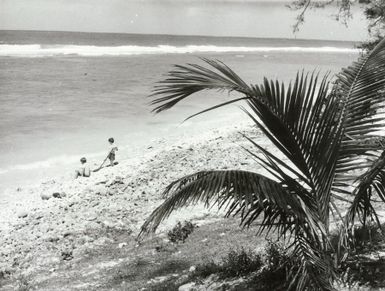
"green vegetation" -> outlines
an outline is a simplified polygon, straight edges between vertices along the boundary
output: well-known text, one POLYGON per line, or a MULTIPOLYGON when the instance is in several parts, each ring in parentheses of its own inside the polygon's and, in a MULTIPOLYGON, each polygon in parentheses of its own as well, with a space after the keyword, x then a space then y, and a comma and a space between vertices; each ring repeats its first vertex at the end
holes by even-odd
POLYGON ((176 243, 180 242, 184 243, 187 238, 194 230, 197 226, 193 224, 193 223, 189 221, 185 221, 184 223, 178 222, 176 226, 173 229, 168 232, 168 237, 171 242, 176 243))
MULTIPOLYGON (((367 28, 370 36, 370 39, 362 43, 360 47, 366 51, 372 50, 385 36, 385 2, 382 0, 359 0, 358 4, 362 8, 368 24, 367 28)), ((348 26, 349 20, 352 16, 351 10, 351 6, 358 3, 355 1, 345 0, 339 1, 333 0, 329 1, 309 0, 294 0, 290 6, 292 8, 300 11, 295 24, 294 25, 294 31, 298 31, 301 24, 304 24, 306 11, 311 8, 315 9, 324 7, 328 5, 336 5, 336 20, 341 21, 348 26)))
POLYGON ((345 282, 348 286, 361 285, 366 285, 375 288, 385 287, 385 284, 383 275, 385 271, 385 258, 380 256, 378 252, 384 248, 385 240, 384 234, 382 232, 384 225, 380 227, 375 224, 371 224, 365 227, 360 226, 354 229, 352 240, 354 241, 355 251, 351 253, 348 259, 341 264, 339 271, 345 282))
POLYGON ((249 250, 247 251, 243 248, 240 250, 231 250, 226 256, 222 258, 222 262, 218 263, 218 264, 212 261, 211 262, 199 265, 194 273, 194 276, 199 277, 207 277, 212 274, 218 274, 220 278, 227 278, 238 277, 246 275, 259 270, 263 265, 263 261, 261 255, 256 254, 249 250))
MULTIPOLYGON (((178 290, 178 287, 189 282, 196 282, 198 285, 206 279, 209 280, 209 284, 213 281, 222 281, 221 285, 225 290, 251 290, 255 291, 274 290, 288 290, 290 287, 290 270, 294 269, 298 269, 300 262, 291 256, 287 248, 278 242, 269 240, 263 251, 256 252, 240 247, 236 249, 232 249, 217 261, 212 260, 198 264, 195 270, 187 275, 189 277, 168 277, 167 280, 154 284, 147 290, 178 290), (237 283, 236 287, 225 289, 229 282, 234 282, 240 278, 244 278, 237 283)), ((357 244, 366 245, 365 250, 361 250, 358 255, 353 255, 339 267, 337 271, 344 279, 345 286, 355 289, 358 286, 367 286, 371 288, 378 288, 385 287, 385 282, 383 276, 385 269, 385 260, 376 258, 370 259, 368 255, 373 255, 373 249, 379 248, 384 242, 383 236, 378 231, 377 227, 371 228, 374 235, 371 241, 363 240, 361 235, 357 235, 357 244)), ((184 268, 183 264, 178 265, 167 271, 163 271, 162 274, 178 273, 184 268)), ((161 268, 167 269, 173 262, 162 263, 161 268)), ((361 228, 356 231, 362 233, 363 229, 361 228)))
POLYGON ((236 91, 242 95, 202 112, 243 100, 249 108, 244 110, 253 122, 288 160, 284 162, 277 153, 265 149, 246 136, 253 148, 245 149, 259 164, 269 172, 269 176, 242 170, 205 170, 181 178, 169 185, 164 192, 165 201, 150 216, 142 227, 141 235, 155 230, 162 221, 175 209, 199 202, 209 205, 216 204, 227 210, 226 216, 236 215, 240 217, 242 227, 249 227, 260 218, 260 232, 270 233, 274 231, 281 240, 288 243, 285 252, 295 266, 288 269, 288 289, 333 290, 333 284, 339 278, 338 267, 344 263, 355 248, 353 231, 357 223, 367 226, 369 221, 379 221, 375 209, 375 201, 385 202, 385 154, 382 137, 376 136, 376 132, 385 127, 383 112, 385 108, 385 39, 372 50, 332 79, 326 76, 319 81, 318 75, 299 73, 293 83, 288 86, 265 79, 262 85, 247 85, 235 72, 219 61, 204 60, 211 68, 193 64, 183 66, 177 65, 155 89, 153 104, 158 106, 153 111, 159 112, 170 108, 194 93, 205 90, 236 91), (338 247, 333 248, 330 232, 332 224, 339 228, 338 247))
MULTIPOLYGON (((234 218, 230 218, 223 222, 223 220, 208 224, 204 224, 195 230, 184 243, 175 244, 170 242, 165 241, 163 237, 154 237, 143 242, 139 248, 133 245, 120 249, 118 247, 119 255, 114 255, 115 258, 124 258, 122 264, 117 265, 102 275, 107 278, 105 288, 117 290, 178 290, 178 287, 195 280, 192 276, 195 273, 190 269, 193 267, 197 268, 207 262, 221 262, 223 257, 232 250, 240 250, 243 248, 246 250, 257 248, 262 250, 265 243, 263 238, 255 237, 256 227, 252 227, 248 230, 239 229, 238 220, 234 218), (160 251, 156 249, 162 246, 160 251)), ((103 255, 105 251, 99 253, 103 255)))
POLYGON ((248 278, 242 284, 243 290, 287 290, 290 288, 289 271, 294 268, 298 269, 298 261, 291 258, 284 247, 279 243, 269 241, 263 253, 255 253, 251 251, 247 251, 243 248, 237 251, 232 250, 224 257, 220 263, 216 263, 212 261, 198 266, 196 270, 191 276, 191 278, 205 278, 213 274, 217 275, 221 279, 226 279, 244 276, 248 278))

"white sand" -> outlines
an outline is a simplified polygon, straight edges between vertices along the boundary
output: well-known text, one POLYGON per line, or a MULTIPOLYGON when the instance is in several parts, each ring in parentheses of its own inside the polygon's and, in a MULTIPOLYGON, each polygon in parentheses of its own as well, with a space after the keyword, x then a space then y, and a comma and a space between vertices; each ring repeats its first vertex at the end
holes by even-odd
MULTIPOLYGON (((87 189, 91 188, 95 185, 104 183, 116 177, 128 177, 133 176, 141 171, 152 171, 148 167, 147 162, 156 159, 162 159, 162 154, 176 152, 176 156, 172 160, 173 163, 177 163, 185 157, 180 155, 181 149, 191 146, 198 147, 216 136, 226 135, 234 129, 225 127, 213 132, 207 132, 197 136, 184 136, 178 141, 172 144, 168 143, 166 139, 156 140, 145 149, 143 149, 141 156, 129 159, 119 159, 119 156, 129 156, 125 153, 117 152, 117 158, 120 163, 114 167, 106 167, 97 172, 92 172, 91 178, 83 178, 73 179, 73 173, 66 173, 61 176, 54 179, 50 179, 36 185, 32 185, 28 187, 20 187, 16 186, 0 198, 0 206, 2 210, 0 213, 0 230, 10 228, 13 224, 18 223, 18 216, 24 212, 36 211, 41 208, 43 209, 55 202, 53 201, 42 200, 40 195, 46 195, 50 196, 57 191, 59 193, 64 192, 69 196, 77 195, 87 189)), ((178 169, 182 175, 188 169, 178 169)), ((167 164, 172 161, 162 161, 167 164)))
MULTIPOLYGON (((12 198, 2 202, 0 237, 0 243, 3 247, 0 251, 0 269, 13 270, 18 268, 28 272, 39 267, 39 259, 43 260, 44 265, 49 265, 50 260, 56 261, 65 248, 75 249, 78 254, 100 239, 95 232, 108 228, 120 229, 137 235, 144 220, 162 200, 160 194, 167 185, 177 179, 200 170, 217 169, 240 169, 257 171, 261 169, 241 146, 248 146, 249 142, 245 140, 239 132, 240 131, 253 138, 262 145, 267 146, 267 142, 256 129, 242 125, 237 128, 226 127, 199 135, 182 139, 172 145, 163 140, 156 141, 145 149, 143 155, 135 159, 120 160, 117 166, 105 168, 93 174, 90 178, 79 178, 75 180, 64 178, 48 181, 37 187, 26 188, 14 192, 12 198), (66 197, 41 200, 41 194, 51 195, 55 192, 66 193, 66 197)), ((160 226, 160 231, 170 229, 176 222, 188 219, 209 220, 217 218, 220 214, 199 206, 192 209, 187 208, 177 212, 160 226)))

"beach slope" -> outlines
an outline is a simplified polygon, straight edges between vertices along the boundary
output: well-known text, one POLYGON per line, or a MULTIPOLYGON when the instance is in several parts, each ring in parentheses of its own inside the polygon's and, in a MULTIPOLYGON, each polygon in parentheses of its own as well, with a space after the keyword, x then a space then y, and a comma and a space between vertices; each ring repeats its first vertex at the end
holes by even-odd
MULTIPOLYGON (((258 170, 255 162, 242 147, 250 143, 243 138, 244 133, 263 146, 268 146, 267 142, 256 129, 243 125, 233 128, 226 127, 210 131, 203 135, 190 137, 169 145, 166 140, 156 140, 145 150, 143 156, 137 159, 122 161, 114 167, 109 167, 92 174, 92 178, 85 178, 74 180, 56 180, 48 181, 35 188, 18 189, 15 193, 18 201, 11 200, 3 202, 6 211, 2 212, 0 266, 2 290, 14 290, 25 284, 41 290, 107 290, 111 279, 116 277, 114 268, 133 259, 140 261, 141 253, 145 261, 149 251, 153 252, 158 240, 179 221, 190 220, 201 225, 220 222, 224 214, 213 208, 209 210, 200 205, 178 211, 162 224, 157 235, 145 238, 143 250, 136 238, 145 219, 162 200, 160 194, 167 185, 178 178, 205 169, 231 169, 258 170)), ((233 221, 230 225, 221 226, 233 230, 238 229, 237 222, 233 221)), ((121 290, 131 290, 126 280, 121 290)), ((186 268, 197 261, 186 262, 186 268)), ((236 245, 236 241, 228 245, 232 247, 236 245)))

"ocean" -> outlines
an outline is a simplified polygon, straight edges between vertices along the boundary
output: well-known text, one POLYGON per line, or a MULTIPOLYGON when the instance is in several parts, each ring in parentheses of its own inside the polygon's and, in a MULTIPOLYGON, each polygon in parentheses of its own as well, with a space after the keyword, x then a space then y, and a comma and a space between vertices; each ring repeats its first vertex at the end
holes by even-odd
POLYGON ((359 55, 352 42, 285 39, 128 34, 24 31, 0 31, 0 102, 1 106, 0 125, 0 190, 4 193, 9 190, 61 176, 71 177, 82 156, 86 156, 92 165, 100 163, 106 155, 108 146, 107 139, 113 136, 119 146, 118 159, 129 159, 139 156, 154 140, 163 139, 172 141, 196 135, 205 130, 229 124, 236 124, 248 120, 244 113, 235 105, 205 114, 186 122, 181 122, 188 116, 233 96, 225 93, 203 92, 187 100, 169 111, 155 115, 151 111, 149 95, 157 81, 161 80, 174 64, 198 63, 203 65, 202 57, 221 60, 231 67, 248 83, 260 83, 265 77, 288 82, 294 78, 298 70, 306 70, 332 74, 349 65, 359 55))

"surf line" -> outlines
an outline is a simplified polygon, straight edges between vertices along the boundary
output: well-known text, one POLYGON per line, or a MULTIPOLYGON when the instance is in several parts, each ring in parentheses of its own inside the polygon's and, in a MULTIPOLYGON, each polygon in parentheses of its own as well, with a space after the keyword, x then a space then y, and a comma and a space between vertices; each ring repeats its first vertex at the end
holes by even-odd
POLYGON ((28 45, 12 45, 2 44, 0 47, 0 56, 21 57, 38 57, 53 56, 68 55, 91 56, 110 56, 131 55, 154 54, 177 54, 200 53, 238 53, 279 52, 296 53, 300 52, 307 53, 359 53, 359 49, 352 48, 334 47, 327 46, 317 47, 301 47, 297 46, 277 47, 262 46, 258 47, 236 46, 195 45, 177 46, 164 45, 152 46, 138 46, 134 45, 120 46, 98 46, 76 45, 43 45, 38 44, 28 45))

